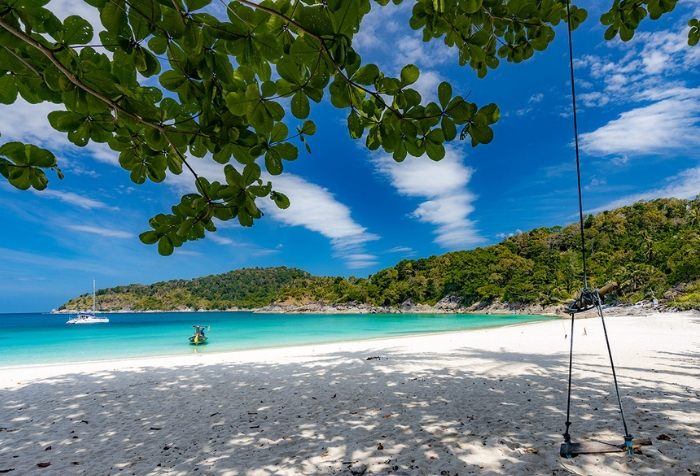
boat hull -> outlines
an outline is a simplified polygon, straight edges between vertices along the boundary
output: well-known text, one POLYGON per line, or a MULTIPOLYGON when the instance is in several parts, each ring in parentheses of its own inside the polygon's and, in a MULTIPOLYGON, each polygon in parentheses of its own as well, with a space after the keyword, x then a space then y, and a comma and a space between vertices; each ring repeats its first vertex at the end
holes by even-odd
POLYGON ((189 336, 189 341, 190 345, 203 345, 207 343, 208 337, 199 335, 194 335, 190 337, 189 336))
POLYGON ((81 314, 76 317, 68 320, 65 324, 88 324, 105 323, 109 323, 109 319, 102 317, 97 317, 93 315, 85 314, 81 314))

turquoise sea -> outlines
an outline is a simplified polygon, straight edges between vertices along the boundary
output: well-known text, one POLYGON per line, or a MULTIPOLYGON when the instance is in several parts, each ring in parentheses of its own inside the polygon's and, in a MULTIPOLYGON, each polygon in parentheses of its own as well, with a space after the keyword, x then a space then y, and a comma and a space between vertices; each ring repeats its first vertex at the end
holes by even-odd
POLYGON ((164 312, 104 314, 111 320, 108 324, 66 325, 68 315, 35 313, 17 314, 0 314, 0 367, 40 364, 73 362, 217 352, 370 339, 503 326, 550 319, 542 316, 522 315, 378 314, 337 315, 317 314, 269 314, 246 312, 221 312, 173 313, 164 312), (188 340, 194 324, 211 326, 208 345, 195 347, 188 344, 188 340))

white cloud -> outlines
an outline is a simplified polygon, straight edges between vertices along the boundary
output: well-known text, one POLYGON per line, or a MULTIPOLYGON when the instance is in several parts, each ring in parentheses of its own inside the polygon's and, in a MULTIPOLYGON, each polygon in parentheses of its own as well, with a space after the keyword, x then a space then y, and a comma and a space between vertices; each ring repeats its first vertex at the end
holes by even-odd
POLYGON ((586 190, 590 190, 591 189, 599 186, 606 185, 607 183, 606 179, 599 179, 594 176, 591 180, 589 184, 584 186, 585 191, 586 190))
POLYGON ((539 93, 529 97, 531 98, 527 101, 530 103, 537 103, 541 102, 544 97, 544 94, 540 93, 539 93))
POLYGON ((413 250, 412 248, 403 246, 398 246, 393 248, 386 251, 388 253, 399 253, 412 252, 413 250))
POLYGON ((234 244, 234 241, 229 238, 224 237, 219 234, 214 233, 210 233, 206 235, 212 241, 218 244, 223 245, 225 246, 234 244))
POLYGON ((700 101, 693 99, 666 99, 648 106, 637 108, 621 114, 618 119, 609 122, 595 131, 580 135, 581 149, 588 154, 601 156, 610 155, 629 155, 662 154, 671 150, 680 150, 696 148, 700 143, 697 125, 700 120, 698 113, 700 109, 700 101))
MULTIPOLYGON (((263 182, 272 181, 274 189, 288 196, 292 205, 285 210, 279 209, 271 200, 264 198, 256 202, 267 217, 289 226, 301 226, 309 230, 316 232, 329 239, 336 257, 344 260, 349 267, 358 267, 362 263, 368 263, 369 260, 356 261, 351 258, 352 253, 364 252, 365 243, 379 239, 377 235, 373 234, 352 219, 350 209, 336 199, 329 190, 295 175, 287 173, 274 177, 264 173, 262 178, 263 182)), ((211 181, 215 180, 224 181, 223 166, 210 160, 191 159, 190 164, 200 176, 206 177, 211 181)), ((181 193, 190 193, 194 190, 193 180, 188 174, 184 173, 179 176, 169 175, 166 181, 181 193)))
POLYGON ((134 234, 122 231, 103 228, 96 227, 92 226, 74 225, 65 225, 66 228, 79 232, 84 233, 96 234, 97 235, 114 238, 133 238, 134 234))
POLYGON ((482 241, 473 222, 466 217, 474 210, 472 204, 477 197, 466 189, 474 170, 463 164, 463 157, 454 147, 447 147, 445 157, 437 163, 425 157, 407 157, 402 163, 397 163, 387 154, 376 155, 373 161, 377 170, 388 179, 401 195, 427 198, 411 215, 422 222, 437 226, 434 233, 438 236, 434 241, 445 248, 454 249, 471 246, 482 241))
POLYGON ((112 207, 100 201, 88 198, 88 197, 71 192, 66 192, 47 189, 40 191, 31 190, 38 196, 44 198, 52 198, 60 200, 71 205, 74 205, 84 209, 100 209, 119 210, 119 207, 112 207))
POLYGON ((356 259, 359 251, 363 251, 365 243, 379 239, 377 235, 367 232, 366 228, 355 222, 351 217, 350 209, 345 205, 337 201, 333 195, 325 188, 309 182, 298 176, 290 174, 284 174, 277 177, 265 177, 264 180, 273 180, 274 188, 288 196, 291 203, 290 207, 285 210, 278 209, 271 201, 263 200, 260 205, 264 212, 277 221, 290 226, 301 226, 318 233, 331 240, 332 246, 336 252, 336 256, 346 261, 349 267, 363 267, 376 263, 365 254, 360 260, 356 259))
MULTIPOLYGON (((684 21, 678 23, 666 31, 637 32, 632 40, 628 42, 615 41, 606 43, 609 48, 623 51, 622 57, 612 60, 613 56, 602 56, 586 55, 576 61, 575 65, 578 70, 587 70, 592 80, 598 84, 589 84, 587 89, 594 88, 598 91, 585 93, 578 95, 584 105, 591 107, 604 106, 610 103, 626 104, 631 100, 643 100, 649 90, 667 91, 676 87, 684 87, 683 80, 675 79, 688 72, 693 73, 700 62, 700 49, 687 46, 687 36, 688 28, 684 21)), ((583 80, 576 83, 581 86, 583 80)))
POLYGON ((641 200, 650 200, 658 198, 666 198, 693 199, 700 194, 700 167, 684 170, 677 175, 666 180, 667 184, 662 187, 623 197, 615 200, 586 213, 595 213, 606 210, 610 210, 624 206, 630 205, 641 200))
POLYGON ((383 154, 377 157, 374 161, 377 170, 384 175, 389 177, 392 184, 400 194, 411 196, 423 196, 432 198, 457 192, 467 186, 473 172, 471 168, 464 166, 461 155, 453 148, 448 146, 446 150, 446 155, 441 161, 437 162, 431 160, 425 156, 417 158, 409 156, 401 163, 395 162, 391 156, 383 154))

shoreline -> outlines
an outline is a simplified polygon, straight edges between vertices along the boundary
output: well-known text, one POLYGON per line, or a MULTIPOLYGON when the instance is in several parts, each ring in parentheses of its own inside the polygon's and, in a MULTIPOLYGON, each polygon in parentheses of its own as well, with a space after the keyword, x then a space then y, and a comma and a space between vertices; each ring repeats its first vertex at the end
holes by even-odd
MULTIPOLYGON (((188 355, 178 354, 163 354, 159 355, 111 358, 82 361, 66 361, 51 363, 42 363, 19 365, 0 365, 0 371, 7 371, 47 367, 58 367, 84 364, 97 364, 115 362, 124 362, 159 359, 187 358, 193 355, 210 355, 233 354, 242 352, 269 351, 267 350, 302 348, 312 346, 317 346, 378 341, 417 337, 433 336, 446 334, 523 326, 547 321, 547 319, 499 325, 489 325, 481 327, 467 329, 443 330, 428 332, 422 332, 398 335, 373 337, 357 339, 321 341, 312 343, 266 346, 233 350, 209 351, 205 353, 198 354, 199 348, 195 346, 189 347, 194 352, 188 355)), ((552 319, 552 316, 537 316, 552 319)))
MULTIPOLYGON (((486 475, 573 474, 587 475, 646 474, 685 475, 696 473, 700 449, 700 316, 693 312, 606 318, 627 424, 635 437, 650 438, 653 444, 632 457, 622 453, 582 455, 570 460, 558 457, 565 417, 569 330, 553 320, 503 327, 340 343, 172 357, 114 361, 3 371, 0 377, 0 470, 14 469, 13 474, 262 475, 336 474, 346 476, 394 475, 398 476, 482 474, 486 475)), ((576 321, 574 345, 574 376, 571 435, 574 441, 622 441, 622 430, 599 320, 576 321)))
MULTIPOLYGON (((517 303, 493 303, 486 305, 479 303, 466 307, 453 300, 448 296, 434 305, 405 303, 400 306, 373 306, 356 302, 327 304, 320 301, 306 304, 272 304, 264 307, 248 309, 234 308, 219 310, 182 308, 170 310, 134 310, 130 309, 108 310, 99 310, 96 314, 116 314, 191 313, 242 312, 276 314, 471 314, 498 315, 525 314, 568 318, 567 306, 563 304, 546 306, 517 303)), ((678 313, 683 311, 650 301, 641 301, 635 304, 605 304, 603 309, 612 315, 646 315, 656 313, 678 313)), ((53 310, 48 312, 48 314, 69 315, 88 311, 68 310, 53 310)), ((582 317, 597 316, 596 309, 580 313, 582 317)))

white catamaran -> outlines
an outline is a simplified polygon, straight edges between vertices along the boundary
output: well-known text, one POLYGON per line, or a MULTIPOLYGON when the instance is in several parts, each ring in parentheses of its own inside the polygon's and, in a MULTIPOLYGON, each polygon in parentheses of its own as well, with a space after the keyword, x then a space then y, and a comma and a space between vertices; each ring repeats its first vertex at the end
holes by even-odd
POLYGON ((109 319, 105 317, 96 317, 96 307, 95 282, 93 279, 93 306, 92 313, 80 313, 75 317, 68 320, 65 324, 83 324, 104 323, 108 323, 109 319))

